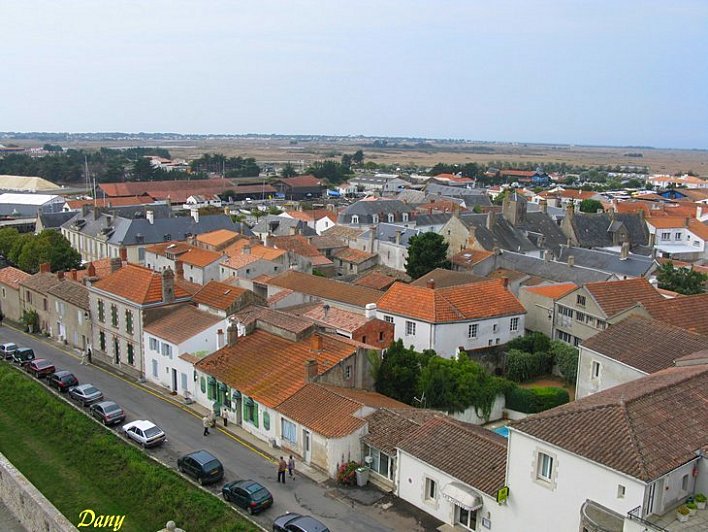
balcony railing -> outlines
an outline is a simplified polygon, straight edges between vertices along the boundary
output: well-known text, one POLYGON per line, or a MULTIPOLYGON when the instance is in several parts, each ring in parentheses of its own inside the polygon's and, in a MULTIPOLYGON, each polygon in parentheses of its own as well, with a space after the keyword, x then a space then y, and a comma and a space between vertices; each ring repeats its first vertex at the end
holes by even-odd
POLYGON ((641 505, 628 512, 628 519, 638 522, 649 529, 659 532, 669 532, 668 530, 642 518, 641 516, 642 510, 641 505))

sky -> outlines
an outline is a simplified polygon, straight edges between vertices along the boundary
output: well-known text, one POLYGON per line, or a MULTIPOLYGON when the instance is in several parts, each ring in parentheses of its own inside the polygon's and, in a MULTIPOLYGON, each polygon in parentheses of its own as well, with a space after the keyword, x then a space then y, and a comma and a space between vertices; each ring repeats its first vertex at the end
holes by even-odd
POLYGON ((329 0, 315 1, 119 0, 0 0, 0 131, 157 132, 235 134, 255 133, 392 136, 498 141, 695 148, 708 148, 708 0, 482 0, 329 0))

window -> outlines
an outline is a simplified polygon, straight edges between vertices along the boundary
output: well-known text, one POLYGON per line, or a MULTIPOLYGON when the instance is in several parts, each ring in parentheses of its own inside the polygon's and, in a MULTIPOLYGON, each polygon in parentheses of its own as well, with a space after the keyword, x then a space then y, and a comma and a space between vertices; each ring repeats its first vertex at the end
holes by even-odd
POLYGON ((477 510, 468 510, 461 507, 462 506, 455 505, 456 517, 456 522, 463 526, 465 528, 472 530, 476 530, 477 518, 477 510))
POLYGON ((621 498, 620 499, 624 498, 626 493, 626 489, 625 486, 621 485, 618 485, 617 494, 617 498, 621 498))
POLYGON ((357 224, 359 223, 359 219, 358 215, 352 215, 351 222, 353 224, 357 224))
POLYGON ((583 295, 577 295, 576 299, 576 303, 578 306, 585 307, 586 303, 586 297, 583 295))
POLYGON ((200 379, 200 390, 203 394, 206 393, 207 388, 206 385, 206 379, 203 375, 200 379))
POLYGON ((600 363, 596 361, 592 361, 592 378, 599 378, 600 372, 600 363))
POLYGON ((111 323, 113 327, 118 327, 118 309, 116 305, 111 305, 111 323))
POLYGON ((295 424, 281 417, 281 426, 282 438, 287 441, 293 445, 297 443, 297 433, 295 424))
POLYGON ((345 368, 345 379, 349 380, 352 376, 352 367, 351 365, 347 365, 345 368))
POLYGON ((675 240, 681 240, 682 234, 680 232, 676 232, 678 233, 675 233, 675 240))
POLYGON ((128 364, 133 365, 134 365, 134 349, 133 344, 129 343, 127 345, 127 356, 128 364))
POLYGON ((30 291, 28 290, 26 290, 26 301, 31 304, 32 302, 32 295, 30 291))
POLYGON ((106 346, 106 339, 105 334, 103 331, 99 332, 99 345, 101 350, 105 352, 106 346))
POLYGON ((469 324, 468 327, 468 338, 477 338, 478 332, 478 325, 479 324, 475 323, 473 324, 469 324))
POLYGON ((558 306, 558 312, 560 315, 572 318, 573 314, 573 310, 571 308, 559 305, 558 306))
POLYGON ((670 232, 662 232, 661 235, 661 240, 670 240, 670 232))
POLYGON ((406 321, 406 335, 409 336, 414 336, 416 332, 416 322, 406 321))
POLYGON ((681 487, 682 491, 683 491, 687 492, 689 488, 689 476, 690 475, 686 474, 682 476, 682 482, 681 487))
POLYGON ((405 222, 409 221, 409 214, 407 213, 402 213, 402 221, 405 222))
POLYGON ((270 430, 270 418, 268 412, 263 411, 263 426, 265 430, 270 430))
POLYGON ((578 311, 576 311, 575 314, 575 318, 577 322, 584 323, 586 320, 586 314, 582 312, 578 311))
POLYGON ((384 339, 384 332, 379 330, 378 337, 379 342, 383 341, 384 339))
POLYGON ((79 309, 77 312, 77 321, 79 325, 82 325, 83 323, 83 311, 79 309))
POLYGON ((367 343, 367 336, 365 335, 363 336, 362 337, 361 342, 365 344, 367 343))
POLYGON ((537 478, 551 483, 552 478, 553 468, 553 457, 550 456, 540 451, 537 456, 537 478))
POLYGON ((392 459, 386 454, 365 444, 364 451, 365 456, 370 456, 372 460, 370 467, 375 472, 389 479, 393 480, 393 474, 392 459))
POLYGON ((161 351, 163 356, 167 357, 172 358, 172 350, 171 345, 170 345, 166 343, 162 343, 161 347, 162 347, 161 351))
POLYGON ((249 422, 255 426, 255 427, 259 427, 258 416, 258 405, 250 398, 246 397, 244 401, 244 420, 249 422))
POLYGON ((150 350, 156 351, 159 352, 159 342, 156 338, 152 337, 149 337, 149 346, 150 350))
POLYGON ((158 376, 158 364, 157 360, 153 359, 152 362, 152 374, 154 378, 157 378, 158 376))
POLYGON ((493 331, 491 332, 495 333, 498 332, 499 326, 498 328, 498 323, 494 323, 493 326, 493 331))
POLYGON ((395 220, 394 214, 390 213, 388 215, 388 221, 389 223, 393 223, 395 220))
POLYGON ((377 224, 379 223, 379 216, 377 214, 373 214, 375 215, 372 215, 372 223, 377 224))
POLYGON ((185 373, 180 373, 181 383, 181 387, 184 391, 188 391, 188 387, 187 374, 185 373))
POLYGON ((512 318, 510 322, 510 331, 518 331, 519 318, 512 318))
POLYGON ((132 311, 126 309, 125 312, 126 332, 129 334, 133 334, 134 330, 133 325, 133 315, 132 311))
POLYGON ((394 323, 394 319, 393 316, 384 315, 384 321, 390 323, 394 323))
POLYGON ((437 485, 435 480, 426 477, 425 482, 425 501, 433 501, 437 499, 437 485))

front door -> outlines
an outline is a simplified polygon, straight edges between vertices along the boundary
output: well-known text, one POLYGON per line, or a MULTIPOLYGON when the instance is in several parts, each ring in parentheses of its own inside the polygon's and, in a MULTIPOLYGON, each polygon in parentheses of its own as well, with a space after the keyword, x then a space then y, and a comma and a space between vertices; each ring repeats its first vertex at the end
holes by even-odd
POLYGON ((176 369, 172 368, 171 370, 172 378, 172 391, 176 393, 177 391, 177 373, 176 369))
POLYGON ((303 428, 303 457, 305 462, 309 464, 310 462, 310 457, 311 443, 310 436, 311 436, 309 431, 303 428))

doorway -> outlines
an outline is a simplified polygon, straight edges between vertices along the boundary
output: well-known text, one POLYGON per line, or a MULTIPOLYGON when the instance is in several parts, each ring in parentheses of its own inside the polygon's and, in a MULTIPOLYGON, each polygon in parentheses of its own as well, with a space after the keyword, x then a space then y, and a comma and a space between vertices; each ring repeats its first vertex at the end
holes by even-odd
POLYGON ((171 370, 172 382, 172 392, 177 393, 177 373, 176 369, 172 368, 171 370))
POLYGON ((306 463, 310 464, 311 454, 311 435, 309 431, 303 428, 303 458, 306 463))

